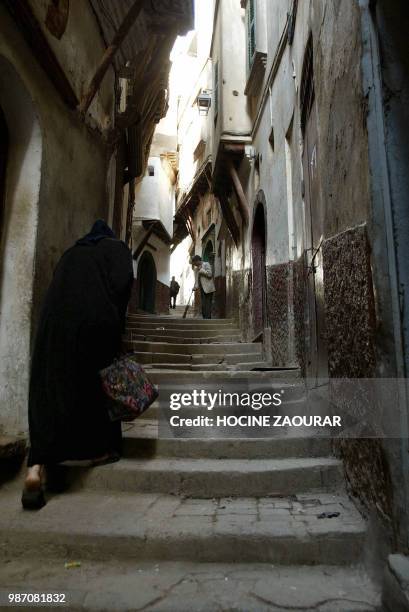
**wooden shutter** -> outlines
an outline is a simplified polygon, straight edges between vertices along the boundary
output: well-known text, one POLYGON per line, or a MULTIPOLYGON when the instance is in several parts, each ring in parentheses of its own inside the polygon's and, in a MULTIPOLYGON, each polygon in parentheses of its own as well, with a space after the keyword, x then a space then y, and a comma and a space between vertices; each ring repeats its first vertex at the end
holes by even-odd
POLYGON ((256 21, 255 0, 249 0, 247 6, 247 16, 248 38, 248 60, 249 68, 251 68, 256 50, 256 21))

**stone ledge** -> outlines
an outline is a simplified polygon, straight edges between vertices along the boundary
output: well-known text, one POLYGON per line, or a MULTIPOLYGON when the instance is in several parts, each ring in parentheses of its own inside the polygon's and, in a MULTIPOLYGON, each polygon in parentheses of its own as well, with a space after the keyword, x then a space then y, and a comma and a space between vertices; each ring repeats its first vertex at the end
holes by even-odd
POLYGON ((0 460, 7 459, 22 458, 25 456, 27 448, 27 441, 25 437, 19 436, 0 436, 0 460))

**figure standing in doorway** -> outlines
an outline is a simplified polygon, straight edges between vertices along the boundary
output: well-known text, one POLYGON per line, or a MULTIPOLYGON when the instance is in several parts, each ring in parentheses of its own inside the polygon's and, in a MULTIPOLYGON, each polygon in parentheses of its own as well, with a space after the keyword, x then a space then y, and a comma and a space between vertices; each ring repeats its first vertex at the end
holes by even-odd
POLYGON ((172 276, 171 282, 170 285, 170 308, 176 309, 176 299, 180 289, 180 285, 178 283, 175 279, 175 276, 172 276))
POLYGON ((200 288, 202 313, 203 319, 211 319, 212 303, 213 295, 216 290, 213 277, 213 272, 210 263, 202 261, 202 259, 199 255, 195 255, 192 259, 192 265, 195 276, 195 284, 194 289, 200 288))

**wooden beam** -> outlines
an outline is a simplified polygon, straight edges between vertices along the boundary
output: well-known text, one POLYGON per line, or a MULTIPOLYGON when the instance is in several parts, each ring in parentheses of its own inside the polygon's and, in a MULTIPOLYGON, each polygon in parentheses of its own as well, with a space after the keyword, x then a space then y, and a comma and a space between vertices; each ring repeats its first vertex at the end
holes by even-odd
POLYGON ((223 192, 218 194, 217 193, 219 200, 223 216, 225 220, 230 233, 237 248, 239 243, 240 235, 240 230, 238 226, 233 213, 231 209, 229 201, 227 195, 223 192))
POLYGON ((91 81, 86 92, 82 98, 79 107, 80 113, 84 115, 87 111, 100 86, 101 83, 118 50, 138 17, 144 5, 144 0, 135 0, 118 29, 111 44, 107 48, 96 71, 94 76, 91 81))
POLYGON ((32 50, 34 56, 40 65, 44 70, 63 100, 71 109, 75 109, 78 105, 78 99, 72 87, 48 42, 46 37, 42 30, 40 25, 26 0, 5 0, 5 4, 21 32, 25 40, 32 50))
POLYGON ((231 159, 229 159, 227 163, 229 171, 233 184, 239 206, 240 213, 244 223, 248 226, 249 220, 249 208, 247 200, 239 177, 236 169, 231 159))
POLYGON ((133 260, 137 260, 139 256, 140 255, 147 244, 153 232, 157 222, 155 220, 155 223, 154 221, 146 232, 143 238, 136 249, 135 250, 133 254, 133 260))

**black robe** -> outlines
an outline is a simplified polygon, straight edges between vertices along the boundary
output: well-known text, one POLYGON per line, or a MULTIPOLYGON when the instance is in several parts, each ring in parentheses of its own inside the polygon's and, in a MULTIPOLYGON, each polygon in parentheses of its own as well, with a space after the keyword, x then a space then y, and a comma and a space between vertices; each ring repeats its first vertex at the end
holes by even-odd
POLYGON ((127 305, 130 297, 133 275, 131 252, 123 242, 109 238, 104 238, 94 243, 76 245, 65 252, 57 266, 43 306, 32 359, 29 398, 30 451, 27 465, 55 463, 67 460, 90 459, 112 451, 120 452, 121 440, 120 422, 112 423, 109 419, 98 371, 110 364, 120 351, 122 333, 124 329, 127 305))

